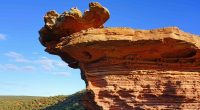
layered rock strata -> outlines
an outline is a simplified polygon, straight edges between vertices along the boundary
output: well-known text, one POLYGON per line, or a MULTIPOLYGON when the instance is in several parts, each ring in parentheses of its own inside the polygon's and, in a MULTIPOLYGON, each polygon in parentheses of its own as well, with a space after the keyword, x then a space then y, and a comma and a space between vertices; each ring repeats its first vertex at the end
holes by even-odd
MULTIPOLYGON (((106 14, 106 19, 103 17, 98 19, 105 19, 97 27, 91 26, 81 29, 80 27, 80 32, 75 31, 71 33, 65 30, 54 31, 60 35, 66 33, 61 36, 55 36, 50 36, 51 40, 40 40, 43 45, 46 46, 46 51, 52 54, 55 54, 59 56, 73 68, 80 68, 81 72, 82 78, 86 83, 88 93, 83 97, 82 102, 87 110, 120 110, 163 109, 200 109, 200 37, 182 31, 175 27, 150 30, 138 30, 127 28, 100 28, 109 17, 108 11, 104 11, 106 14)), ((40 39, 46 38, 46 34, 44 32, 40 37, 40 39)), ((70 27, 71 31, 75 27, 70 27)), ((97 3, 99 7, 103 7, 97 3)), ((101 8, 103 10, 107 9, 101 8)))

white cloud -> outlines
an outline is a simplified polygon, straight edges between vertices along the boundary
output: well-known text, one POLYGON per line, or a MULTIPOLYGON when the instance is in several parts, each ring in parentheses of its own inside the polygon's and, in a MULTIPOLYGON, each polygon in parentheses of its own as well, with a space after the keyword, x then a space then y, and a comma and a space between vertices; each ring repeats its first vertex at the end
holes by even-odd
POLYGON ((9 52, 5 54, 6 56, 11 58, 13 60, 17 62, 29 62, 29 60, 27 59, 21 54, 14 52, 9 52))
POLYGON ((16 65, 12 64, 7 64, 3 65, 4 70, 14 71, 18 71, 19 69, 16 65))
POLYGON ((63 68, 67 66, 67 64, 65 62, 61 61, 54 60, 46 57, 42 57, 42 58, 36 61, 36 63, 39 63, 43 69, 50 71, 51 71, 56 68, 60 68, 58 67, 63 68))
POLYGON ((0 70, 4 69, 3 68, 3 65, 1 63, 0 65, 0 70))
POLYGON ((0 32, 0 40, 6 40, 6 35, 5 34, 1 34, 0 32))
POLYGON ((39 53, 37 52, 32 52, 33 55, 39 55, 39 53))
POLYGON ((67 67, 67 63, 66 63, 62 61, 56 61, 55 64, 56 66, 63 67, 67 67))
POLYGON ((0 64, 0 69, 1 69, 0 71, 4 70, 2 71, 15 71, 28 72, 26 71, 30 72, 35 70, 35 67, 33 66, 18 66, 14 64, 0 64))
POLYGON ((50 70, 54 69, 55 65, 54 66, 54 61, 53 60, 46 57, 42 57, 41 59, 37 61, 40 65, 41 63, 41 65, 43 68, 44 69, 48 71, 52 71, 50 70))
MULTIPOLYGON (((40 71, 48 71, 55 72, 57 70, 62 70, 67 67, 67 63, 64 62, 60 60, 56 60, 45 57, 41 57, 37 59, 34 59, 34 60, 26 58, 25 56, 17 52, 11 52, 13 51, 6 53, 4 54, 9 58, 10 58, 11 61, 15 61, 11 63, 14 63, 12 64, 7 65, 3 64, 1 65, 0 63, 0 69, 3 68, 7 68, 5 69, 12 71, 10 70, 17 71, 33 71, 38 70, 39 67, 40 69, 40 71), (26 65, 28 64, 29 66, 26 65), (17 65, 22 65, 20 66, 17 65), (24 65, 26 66, 23 66, 24 65)), ((64 72, 59 72, 58 75, 66 76, 69 74, 64 72)))
POLYGON ((33 66, 23 66, 22 68, 21 66, 21 71, 34 71, 35 69, 35 67, 33 66))
POLYGON ((70 76, 70 73, 66 72, 55 72, 54 75, 62 76, 66 77, 70 76))

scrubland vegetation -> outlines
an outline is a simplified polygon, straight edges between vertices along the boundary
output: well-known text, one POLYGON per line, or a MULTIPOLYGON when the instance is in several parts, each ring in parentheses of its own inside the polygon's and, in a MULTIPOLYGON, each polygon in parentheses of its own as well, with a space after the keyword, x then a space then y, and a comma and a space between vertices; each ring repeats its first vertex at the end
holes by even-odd
POLYGON ((80 92, 79 92, 69 96, 63 96, 45 97, 41 97, 23 96, 0 96, 0 110, 84 110, 84 109, 81 105, 79 99, 80 101, 81 96, 86 92, 82 91, 80 92))

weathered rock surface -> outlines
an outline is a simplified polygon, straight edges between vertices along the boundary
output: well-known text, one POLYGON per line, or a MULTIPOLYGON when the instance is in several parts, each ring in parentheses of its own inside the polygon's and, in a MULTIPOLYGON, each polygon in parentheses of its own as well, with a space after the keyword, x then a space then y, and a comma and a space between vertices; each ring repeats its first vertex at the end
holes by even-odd
POLYGON ((61 14, 59 14, 55 11, 54 10, 47 12, 45 16, 44 15, 45 26, 39 31, 40 35, 40 41, 45 47, 48 41, 49 42, 57 41, 62 37, 64 37, 76 32, 90 28, 98 28, 103 27, 103 25, 109 18, 110 17, 109 12, 106 8, 100 5, 99 3, 94 2, 89 4, 89 10, 86 10, 83 15, 82 15, 81 11, 76 8, 71 8, 69 12, 65 12, 61 14))
MULTIPOLYGON (((45 42, 46 50, 49 53, 58 55, 73 68, 80 68, 81 70, 82 79, 85 80, 87 86, 88 94, 82 99, 83 103, 88 110, 113 110, 156 109, 200 109, 200 37, 195 35, 189 34, 182 31, 175 27, 166 28, 151 30, 138 30, 127 28, 108 28, 88 29, 64 36, 60 36, 59 40, 53 40, 50 42, 45 42)), ((57 33, 63 33, 62 29, 61 31, 57 33)))

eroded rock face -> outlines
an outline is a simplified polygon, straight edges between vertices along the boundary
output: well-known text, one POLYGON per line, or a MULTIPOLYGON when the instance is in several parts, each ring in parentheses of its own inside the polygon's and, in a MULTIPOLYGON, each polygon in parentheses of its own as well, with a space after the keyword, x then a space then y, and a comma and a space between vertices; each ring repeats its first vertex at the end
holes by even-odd
POLYGON ((85 30, 89 28, 98 28, 103 27, 103 24, 108 20, 110 16, 109 12, 106 8, 102 6, 99 3, 93 2, 89 4, 89 10, 87 10, 82 14, 80 10, 77 9, 79 8, 71 8, 69 12, 67 12, 67 11, 61 14, 59 14, 55 11, 54 10, 47 12, 45 16, 44 17, 45 24, 43 28, 39 31, 40 35, 40 42, 45 46, 46 46, 51 42, 59 41, 60 38, 63 37, 67 36, 73 33, 78 32, 82 30, 85 30))
MULTIPOLYGON (((73 34, 70 34, 63 37, 59 36, 60 40, 53 40, 50 42, 45 42, 46 50, 48 52, 59 56, 73 68, 80 68, 81 70, 82 79, 86 82, 88 93, 82 100, 85 107, 89 110, 123 110, 146 109, 200 109, 200 92, 199 88, 200 84, 200 37, 195 35, 189 34, 182 31, 175 27, 166 28, 151 30, 136 30, 128 28, 108 28, 88 29, 78 32, 74 31, 73 34)), ((65 33, 61 29, 59 33, 65 33)))

